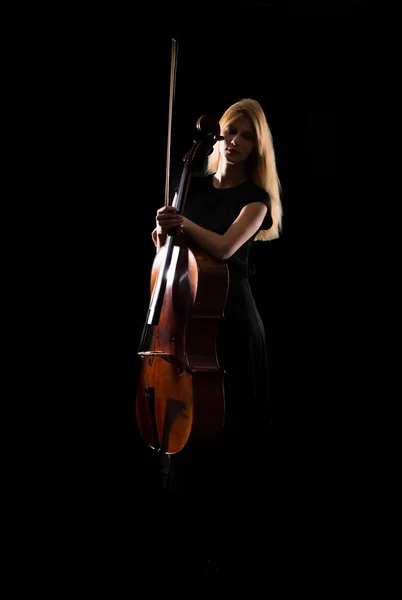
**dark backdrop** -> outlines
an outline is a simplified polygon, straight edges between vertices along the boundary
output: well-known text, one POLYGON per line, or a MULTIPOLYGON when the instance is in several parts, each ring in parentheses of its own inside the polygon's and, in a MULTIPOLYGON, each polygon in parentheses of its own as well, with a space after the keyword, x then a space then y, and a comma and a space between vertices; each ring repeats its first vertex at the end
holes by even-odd
POLYGON ((150 237, 156 209, 164 202, 171 50, 172 36, 178 40, 178 58, 172 122, 171 181, 180 173, 182 157, 192 144, 196 120, 203 114, 220 114, 228 105, 246 95, 260 100, 272 129, 283 192, 284 219, 281 240, 254 245, 258 273, 254 288, 267 331, 271 357, 277 434, 296 459, 311 444, 323 443, 348 411, 344 385, 351 365, 338 351, 343 331, 350 337, 355 310, 349 288, 360 274, 352 268, 356 237, 348 222, 360 208, 364 191, 361 180, 363 164, 360 137, 363 125, 361 114, 367 88, 365 54, 367 42, 366 13, 361 3, 319 10, 239 5, 236 15, 224 20, 199 10, 199 17, 163 12, 156 20, 146 12, 120 27, 119 19, 113 20, 114 32, 103 31, 104 42, 83 78, 85 90, 91 89, 82 132, 89 145, 86 173, 89 180, 88 193, 80 209, 88 220, 84 226, 84 242, 89 245, 85 260, 89 261, 83 282, 91 300, 87 313, 91 342, 98 339, 102 360, 94 362, 93 382, 103 397, 96 410, 111 414, 114 434, 128 443, 120 458, 128 469, 128 481, 132 478, 137 455, 133 451, 134 431, 134 373, 135 353, 149 303, 149 279, 155 251, 150 237))
MULTIPOLYGON (((309 3, 266 4, 220 3, 214 12, 193 6, 191 16, 182 7, 134 9, 83 15, 75 24, 60 68, 66 79, 62 125, 67 147, 64 187, 68 204, 63 300, 62 318, 57 321, 66 343, 66 357, 54 372, 56 385, 63 400, 63 421, 71 424, 66 437, 66 494, 85 503, 78 511, 101 534, 96 524, 107 515, 102 527, 125 526, 135 517, 137 504, 145 497, 147 450, 138 435, 135 422, 136 353, 149 302, 149 280, 155 251, 151 239, 156 209, 164 203, 171 48, 172 36, 178 40, 178 65, 172 125, 172 175, 180 172, 182 155, 192 144, 196 120, 203 114, 221 114, 226 107, 242 97, 252 96, 262 103, 272 130, 283 193, 283 236, 274 242, 254 244, 257 276, 253 286, 266 328, 272 368, 275 475, 284 500, 305 498, 306 491, 330 485, 345 473, 345 449, 354 444, 350 416, 356 413, 354 348, 361 327, 359 298, 353 294, 361 276, 360 246, 351 220, 359 215, 364 201, 363 111, 368 89, 366 52, 369 44, 365 2, 327 3, 326 10, 309 3)), ((300 502, 290 510, 300 509, 300 502)))

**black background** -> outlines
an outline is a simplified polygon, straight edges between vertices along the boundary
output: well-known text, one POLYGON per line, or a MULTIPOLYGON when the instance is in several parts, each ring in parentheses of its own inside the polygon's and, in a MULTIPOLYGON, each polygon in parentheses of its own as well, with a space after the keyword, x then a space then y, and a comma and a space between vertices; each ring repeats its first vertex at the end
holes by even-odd
POLYGON ((149 281, 154 252, 151 236, 156 209, 164 203, 172 36, 178 41, 178 57, 172 121, 171 182, 180 171, 182 157, 192 144, 196 121, 203 113, 220 115, 227 106, 242 97, 252 96, 262 103, 272 130, 283 193, 284 221, 281 239, 255 245, 257 275, 253 284, 266 329, 273 368, 273 394, 278 446, 283 457, 289 452, 291 469, 302 455, 312 461, 322 461, 321 447, 337 456, 340 446, 332 444, 348 420, 351 375, 354 371, 353 341, 359 330, 359 309, 354 291, 364 269, 360 260, 359 238, 354 219, 365 220, 363 117, 368 85, 367 71, 368 15, 361 2, 323 8, 240 4, 228 18, 225 4, 219 5, 214 15, 200 8, 191 15, 178 9, 159 11, 155 17, 146 12, 120 27, 125 15, 112 20, 113 27, 103 25, 101 51, 95 42, 88 69, 81 70, 85 95, 79 155, 86 149, 85 173, 89 188, 77 210, 81 221, 85 268, 81 271, 88 304, 84 320, 90 346, 97 348, 91 380, 101 396, 93 414, 115 428, 111 437, 127 441, 121 457, 131 482, 137 461, 134 419, 135 353, 149 303, 149 281))
POLYGON ((142 441, 137 439, 134 414, 136 353, 149 302, 149 284, 154 252, 151 236, 156 209, 164 203, 165 193, 169 94, 172 36, 178 40, 178 57, 172 121, 171 178, 180 173, 182 157, 192 144, 196 120, 203 114, 220 114, 230 104, 243 97, 252 96, 262 103, 272 130, 283 193, 283 234, 279 240, 254 245, 257 274, 253 284, 267 332, 272 367, 276 446, 288 469, 297 469, 299 459, 315 474, 315 461, 339 457, 339 438, 348 422, 354 385, 350 377, 356 369, 352 347, 360 329, 359 295, 355 294, 364 271, 358 229, 366 218, 365 193, 364 107, 368 94, 367 57, 370 30, 366 8, 360 3, 315 7, 238 4, 235 12, 222 2, 214 14, 201 7, 190 14, 178 8, 154 10, 149 7, 140 13, 86 15, 73 53, 66 51, 65 74, 71 70, 65 90, 68 101, 63 122, 69 147, 65 185, 71 234, 66 252, 68 310, 64 312, 67 338, 73 337, 74 359, 68 366, 67 386, 71 385, 71 406, 79 405, 83 415, 82 430, 83 443, 88 442, 94 471, 108 469, 105 478, 116 477, 131 489, 142 463, 142 441))
POLYGON ((274 3, 219 3, 213 6, 167 7, 145 6, 124 10, 106 8, 76 16, 70 29, 61 26, 66 43, 57 59, 58 87, 52 93, 59 107, 56 134, 62 140, 63 155, 49 158, 62 214, 62 225, 51 234, 63 249, 56 258, 44 247, 48 269, 58 283, 52 287, 52 330, 48 363, 36 375, 52 370, 46 384, 56 401, 46 419, 45 470, 62 476, 57 499, 67 503, 63 529, 79 527, 91 550, 111 535, 114 543, 131 545, 142 525, 138 508, 147 494, 147 453, 135 425, 136 353, 148 306, 150 275, 155 252, 151 237, 156 209, 164 203, 165 191, 171 49, 173 36, 178 42, 178 59, 172 121, 172 178, 180 172, 182 157, 192 144, 196 120, 203 114, 219 115, 241 97, 253 97, 262 104, 272 131, 283 195, 283 235, 276 241, 255 244, 256 277, 253 286, 266 329, 272 366, 274 469, 267 480, 294 525, 301 513, 322 510, 327 501, 343 497, 345 487, 354 484, 361 455, 359 419, 366 400, 359 395, 360 377, 356 351, 364 324, 360 287, 366 277, 360 231, 367 221, 365 108, 370 92, 367 61, 371 51, 371 19, 365 2, 274 3), (315 503, 318 488, 322 504, 315 503))

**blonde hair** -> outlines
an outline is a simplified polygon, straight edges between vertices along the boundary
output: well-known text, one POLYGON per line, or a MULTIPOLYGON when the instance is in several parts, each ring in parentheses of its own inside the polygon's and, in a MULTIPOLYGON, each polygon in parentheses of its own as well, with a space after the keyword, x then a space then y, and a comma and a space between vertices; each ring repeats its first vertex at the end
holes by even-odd
MULTIPOLYGON (((272 135, 264 112, 259 102, 250 98, 245 98, 235 103, 226 110, 219 121, 222 130, 236 120, 240 115, 250 119, 254 127, 256 138, 256 147, 250 156, 246 165, 249 176, 258 186, 266 190, 269 194, 271 202, 271 214, 273 223, 269 230, 259 230, 254 240, 267 241, 278 238, 282 229, 282 221, 283 209, 281 201, 281 187, 277 170, 272 135)), ((213 151, 209 157, 206 169, 207 174, 213 174, 217 172, 220 159, 219 144, 215 144, 213 151)))

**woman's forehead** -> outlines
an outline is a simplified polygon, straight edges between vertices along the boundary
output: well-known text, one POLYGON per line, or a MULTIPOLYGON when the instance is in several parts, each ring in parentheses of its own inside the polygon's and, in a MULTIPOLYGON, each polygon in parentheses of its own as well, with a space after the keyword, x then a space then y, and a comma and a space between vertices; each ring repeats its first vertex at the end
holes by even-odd
POLYGON ((228 124, 237 128, 238 129, 253 131, 254 131, 254 127, 252 122, 250 118, 243 115, 239 115, 230 121, 229 122, 228 124))

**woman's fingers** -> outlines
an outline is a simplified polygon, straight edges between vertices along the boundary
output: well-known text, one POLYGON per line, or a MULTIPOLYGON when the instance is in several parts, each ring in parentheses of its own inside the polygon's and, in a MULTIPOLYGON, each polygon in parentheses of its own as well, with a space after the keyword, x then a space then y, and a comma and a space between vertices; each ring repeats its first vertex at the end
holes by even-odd
POLYGON ((178 212, 177 208, 167 205, 169 206, 164 206, 158 209, 156 216, 156 220, 159 227, 163 230, 167 230, 175 228, 181 226, 183 219, 182 215, 178 212))

